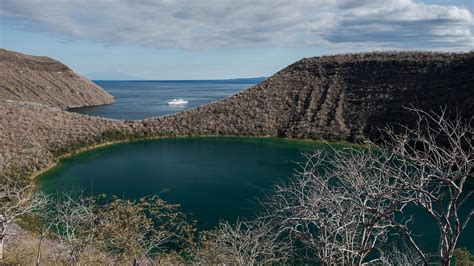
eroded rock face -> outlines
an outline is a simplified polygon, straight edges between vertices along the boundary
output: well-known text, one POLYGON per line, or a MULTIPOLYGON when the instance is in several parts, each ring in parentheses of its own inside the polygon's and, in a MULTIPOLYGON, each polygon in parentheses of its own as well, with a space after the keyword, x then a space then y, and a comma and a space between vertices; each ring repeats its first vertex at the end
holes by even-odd
POLYGON ((14 52, 3 49, 0 49, 0 100, 6 100, 21 101, 41 103, 50 106, 64 109, 74 107, 109 104, 114 102, 114 98, 101 88, 85 78, 76 74, 65 65, 57 61, 47 57, 32 56, 14 52))
POLYGON ((177 134, 250 135, 266 135, 312 139, 340 140, 357 141, 377 134, 379 128, 400 123, 408 125, 414 121, 412 114, 402 107, 412 106, 428 110, 438 110, 443 106, 459 111, 466 119, 474 115, 474 53, 451 54, 443 53, 403 53, 378 53, 343 55, 308 58, 298 61, 259 84, 245 91, 216 103, 171 116, 143 121, 144 127, 157 132, 173 132, 177 134))

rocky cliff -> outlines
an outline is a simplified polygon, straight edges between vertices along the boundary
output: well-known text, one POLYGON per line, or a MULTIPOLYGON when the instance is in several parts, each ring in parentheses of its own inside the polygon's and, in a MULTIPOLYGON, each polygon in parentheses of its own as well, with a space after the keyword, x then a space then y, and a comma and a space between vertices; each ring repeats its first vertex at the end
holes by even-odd
POLYGON ((0 100, 9 100, 41 103, 53 107, 65 108, 107 104, 112 103, 114 100, 112 96, 96 85, 85 78, 78 75, 65 65, 57 61, 47 57, 32 56, 14 52, 3 49, 0 49, 0 100))
POLYGON ((408 111, 402 107, 411 105, 427 110, 438 110, 443 106, 459 111, 468 119, 474 115, 474 53, 436 53, 403 52, 399 53, 374 53, 341 55, 306 58, 291 65, 256 86, 224 100, 172 116, 143 121, 144 127, 156 132, 172 132, 179 134, 268 135, 275 136, 316 139, 356 141, 367 137, 386 125, 409 124, 414 120, 408 111))

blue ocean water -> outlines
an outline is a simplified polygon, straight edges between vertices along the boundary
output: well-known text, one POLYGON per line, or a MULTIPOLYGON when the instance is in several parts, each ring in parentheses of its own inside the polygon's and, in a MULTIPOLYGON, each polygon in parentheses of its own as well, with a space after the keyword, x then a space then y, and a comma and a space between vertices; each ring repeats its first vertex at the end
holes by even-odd
POLYGON ((108 105, 89 107, 75 108, 69 109, 69 111, 96 116, 118 119, 129 120, 134 120, 166 115, 175 113, 190 109, 219 100, 237 93, 258 83, 265 78, 254 78, 250 79, 212 80, 159 81, 93 81, 115 97, 115 103, 108 105), (167 105, 167 101, 175 98, 182 98, 188 101, 188 104, 180 106, 171 106, 167 105))

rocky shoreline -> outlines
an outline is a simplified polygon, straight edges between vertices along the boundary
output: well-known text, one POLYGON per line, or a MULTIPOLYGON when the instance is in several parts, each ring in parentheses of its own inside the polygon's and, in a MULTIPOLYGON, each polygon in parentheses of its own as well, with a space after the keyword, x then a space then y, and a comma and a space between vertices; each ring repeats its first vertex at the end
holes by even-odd
MULTIPOLYGON (((378 53, 343 55, 308 58, 298 61, 259 84, 224 100, 174 115, 138 121, 125 121, 95 117, 64 111, 64 107, 70 107, 74 103, 66 101, 70 91, 90 91, 83 87, 76 89, 74 77, 62 81, 68 84, 65 96, 53 88, 48 94, 53 98, 42 97, 41 90, 36 91, 39 97, 21 96, 22 88, 27 87, 34 92, 30 79, 11 71, 19 66, 9 67, 11 60, 6 63, 2 60, 0 64, 21 86, 5 88, 11 83, 0 82, 0 176, 16 174, 27 177, 50 166, 63 155, 96 145, 110 142, 167 136, 208 135, 267 136, 357 142, 369 137, 377 138, 377 129, 388 125, 409 124, 415 120, 404 107, 412 105, 428 110, 438 109, 443 106, 459 111, 466 119, 474 116, 474 53, 378 53), (8 95, 13 91, 20 95, 14 99, 8 95)), ((81 104, 98 104, 109 101, 109 97, 98 97, 98 101, 81 98, 81 104)), ((47 80, 55 84, 52 72, 57 71, 55 64, 45 71, 51 74, 47 80)), ((96 88, 91 88, 91 93, 97 95, 96 88)))

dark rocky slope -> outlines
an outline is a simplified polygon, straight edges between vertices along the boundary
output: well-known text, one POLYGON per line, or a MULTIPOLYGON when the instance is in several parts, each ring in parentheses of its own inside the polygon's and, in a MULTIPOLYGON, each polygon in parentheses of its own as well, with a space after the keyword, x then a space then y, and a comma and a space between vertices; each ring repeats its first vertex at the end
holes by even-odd
POLYGON ((108 104, 114 101, 112 96, 96 85, 85 78, 78 75, 65 65, 57 61, 47 57, 32 56, 10 51, 4 49, 0 49, 0 100, 26 101, 40 103, 54 107, 64 108, 108 104))
POLYGON ((413 106, 428 110, 437 110, 443 106, 461 111, 464 117, 472 117, 474 110, 474 52, 457 54, 437 53, 401 52, 403 53, 375 53, 342 55, 307 58, 293 64, 258 85, 225 100, 172 116, 143 121, 144 127, 155 132, 173 132, 179 135, 186 134, 264 135, 301 138, 356 141, 376 132, 378 128, 398 123, 409 124, 414 119, 403 106, 413 106))

